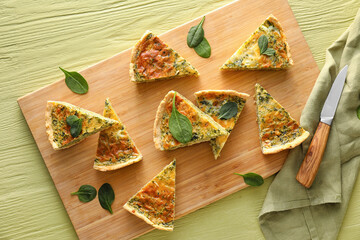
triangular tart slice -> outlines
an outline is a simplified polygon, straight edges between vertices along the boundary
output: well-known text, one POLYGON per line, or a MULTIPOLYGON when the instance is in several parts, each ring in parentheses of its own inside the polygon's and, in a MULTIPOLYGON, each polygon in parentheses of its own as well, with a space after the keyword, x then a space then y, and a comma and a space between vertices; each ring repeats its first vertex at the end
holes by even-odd
POLYGON ((146 31, 138 43, 134 47, 132 50, 130 68, 130 80, 134 82, 151 82, 157 80, 188 76, 193 75, 197 76, 198 72, 192 65, 150 31, 146 31))
POLYGON ((290 115, 268 92, 257 83, 255 86, 255 98, 257 109, 257 118, 261 147, 263 154, 270 154, 279 152, 286 149, 290 149, 295 147, 302 143, 309 135, 309 133, 301 127, 297 121, 293 119, 290 115))
POLYGON ((81 108, 65 102, 57 101, 48 101, 46 109, 45 118, 46 131, 50 142, 53 148, 56 150, 62 149, 70 147, 83 140, 87 137, 111 126, 116 123, 116 121, 102 116, 98 114, 81 108), (75 137, 72 136, 70 131, 71 127, 67 123, 66 118, 72 115, 76 115, 75 116, 82 120, 81 124, 81 131, 79 135, 75 137))
POLYGON ((161 230, 173 231, 174 226, 175 208, 175 187, 176 165, 176 160, 174 159, 171 163, 164 168, 161 172, 150 181, 139 191, 135 195, 131 197, 123 207, 131 213, 135 215, 154 227, 161 230))
POLYGON ((93 168, 100 171, 108 171, 117 169, 133 164, 143 159, 142 155, 129 135, 124 124, 120 120, 113 107, 108 97, 105 101, 104 116, 117 121, 113 126, 104 130, 100 132, 98 141, 98 145, 97 149, 96 156, 94 163, 93 168))
POLYGON ((289 68, 293 63, 290 52, 290 48, 283 30, 278 20, 271 14, 260 26, 221 67, 222 70, 251 70, 282 69, 289 68), (263 34, 267 39, 268 43, 267 47, 268 51, 261 54, 261 52, 258 41, 263 34))
POLYGON ((185 143, 182 143, 175 139, 170 131, 169 124, 169 120, 172 113, 172 104, 175 91, 170 91, 161 102, 158 108, 154 125, 154 137, 155 147, 160 150, 172 150, 181 147, 187 146, 206 141, 208 141, 219 136, 224 136, 229 134, 221 125, 216 122, 208 115, 203 112, 187 99, 179 93, 176 93, 175 102, 176 109, 190 120, 192 127, 192 137, 190 141, 185 143))
MULTIPOLYGON (((244 93, 240 93, 236 91, 232 90, 203 90, 195 93, 196 100, 199 107, 202 111, 210 116, 230 133, 233 129, 239 117, 246 102, 246 100, 249 95, 244 93), (234 112, 234 115, 225 118, 221 118, 220 114, 220 110, 223 106, 229 102, 233 102, 236 107, 237 112, 234 112)), ((229 136, 230 135, 224 135, 210 140, 210 144, 215 158, 216 160, 220 155, 220 153, 226 142, 229 136)))

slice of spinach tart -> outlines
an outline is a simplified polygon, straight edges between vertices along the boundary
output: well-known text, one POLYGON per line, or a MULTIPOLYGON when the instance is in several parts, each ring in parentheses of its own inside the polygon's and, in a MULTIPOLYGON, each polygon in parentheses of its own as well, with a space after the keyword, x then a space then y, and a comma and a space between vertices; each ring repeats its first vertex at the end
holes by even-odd
POLYGON ((132 49, 130 67, 129 74, 130 72, 130 80, 137 83, 146 82, 152 82, 158 80, 175 78, 195 75, 199 75, 198 71, 186 60, 182 57, 176 51, 171 48, 158 37, 150 31, 146 31, 142 37, 132 49))
POLYGON ((166 166, 162 171, 151 180, 140 190, 133 196, 131 197, 123 207, 130 212, 154 227, 161 230, 172 231, 174 227, 175 207, 175 188, 176 166, 176 160, 174 159, 171 163, 166 166))
POLYGON ((292 118, 288 112, 262 87, 258 83, 255 86, 255 98, 257 114, 257 118, 261 148, 263 154, 270 154, 279 152, 286 149, 290 149, 295 147, 302 143, 309 135, 309 132, 302 128, 296 120, 292 118))
POLYGON ((143 157, 139 150, 130 136, 125 126, 121 121, 111 103, 108 97, 105 101, 105 106, 103 116, 117 121, 113 126, 104 130, 100 132, 98 141, 98 145, 97 149, 96 156, 94 163, 93 168, 100 171, 107 171, 114 170, 125 167, 134 163, 141 161, 143 157))
MULTIPOLYGON (((195 93, 197 104, 202 111, 210 116, 218 123, 227 130, 230 134, 234 127, 242 111, 247 99, 249 95, 245 93, 241 93, 233 90, 203 90, 195 93)), ((215 158, 216 160, 220 155, 220 153, 224 146, 229 136, 230 135, 223 135, 210 140, 210 144, 215 158)))
POLYGON ((154 133, 153 137, 156 148, 160 150, 171 150, 211 140, 220 136, 224 136, 230 134, 220 124, 215 121, 208 115, 203 112, 190 101, 180 94, 174 91, 170 91, 161 102, 158 108, 154 125, 154 133), (177 115, 182 114, 180 121, 188 121, 189 127, 188 137, 189 135, 188 141, 182 141, 174 136, 174 131, 172 132, 170 126, 172 117, 174 113, 176 109, 177 115), (173 105, 176 108, 173 110, 173 105), (185 116, 188 120, 184 119, 185 116))
POLYGON ((67 148, 76 144, 83 140, 87 137, 101 131, 114 125, 116 121, 112 119, 104 117, 99 114, 84 109, 65 102, 57 101, 48 101, 46 106, 45 119, 46 132, 49 140, 53 148, 56 150, 67 148))

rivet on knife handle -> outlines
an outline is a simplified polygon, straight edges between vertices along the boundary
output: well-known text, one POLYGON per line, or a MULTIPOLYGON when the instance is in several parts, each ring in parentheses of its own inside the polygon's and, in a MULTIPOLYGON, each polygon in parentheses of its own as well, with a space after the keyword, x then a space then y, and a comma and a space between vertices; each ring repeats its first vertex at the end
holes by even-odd
POLYGON ((310 188, 316 176, 325 150, 328 137, 330 130, 330 125, 320 122, 308 149, 308 151, 298 172, 296 178, 301 184, 307 188, 310 188))

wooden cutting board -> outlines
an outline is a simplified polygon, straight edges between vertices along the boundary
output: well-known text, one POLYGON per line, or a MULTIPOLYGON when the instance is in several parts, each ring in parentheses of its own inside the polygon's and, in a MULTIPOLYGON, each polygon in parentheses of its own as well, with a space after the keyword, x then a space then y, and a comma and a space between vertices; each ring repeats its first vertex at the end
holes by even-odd
MULTIPOLYGON (((129 81, 129 71, 130 49, 80 72, 88 81, 90 89, 86 95, 78 95, 71 92, 66 86, 63 79, 19 99, 18 102, 75 229, 80 239, 130 239, 150 231, 152 227, 123 209, 122 205, 176 156, 177 162, 176 219, 246 187, 241 177, 234 175, 234 172, 242 173, 253 172, 260 174, 265 178, 279 171, 287 155, 287 151, 267 156, 262 155, 259 145, 258 133, 253 99, 255 83, 259 83, 266 89, 298 120, 319 72, 318 68, 293 14, 286 0, 241 0, 207 14, 204 26, 206 37, 212 46, 212 56, 208 59, 201 58, 185 44, 188 29, 199 22, 200 18, 176 28, 160 36, 168 45, 177 51, 197 68, 202 76, 176 79, 144 84, 136 84, 129 81), (214 160, 209 144, 204 143, 172 151, 164 152, 156 150, 152 139, 153 123, 158 105, 168 91, 175 90, 194 102, 193 92, 205 89, 232 89, 250 94, 248 101, 218 160, 214 160), (130 134, 144 156, 143 161, 125 168, 111 172, 98 172, 92 168, 94 157, 96 151, 98 134, 94 135, 77 145, 66 150, 54 151, 49 143, 45 132, 44 115, 47 100, 58 100, 67 102, 101 114, 103 110, 106 96, 110 99, 130 134), (291 69, 282 71, 254 71, 220 72, 219 68, 264 20, 270 14, 275 15, 281 23, 286 33, 295 65, 291 69), (69 194, 84 184, 91 184, 98 189, 106 181, 113 186, 116 196, 113 206, 113 215, 102 209, 97 199, 85 204, 69 194)), ((144 32, 139 32, 139 39, 144 32)))

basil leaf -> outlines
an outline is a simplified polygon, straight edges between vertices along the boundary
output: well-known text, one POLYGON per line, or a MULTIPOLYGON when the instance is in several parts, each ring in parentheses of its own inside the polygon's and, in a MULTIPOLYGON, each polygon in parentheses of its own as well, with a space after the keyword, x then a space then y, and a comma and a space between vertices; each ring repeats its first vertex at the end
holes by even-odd
POLYGON ((82 94, 84 94, 88 92, 89 87, 87 82, 82 75, 77 72, 69 72, 59 67, 61 71, 65 74, 65 82, 69 89, 75 93, 82 94))
POLYGON ((244 178, 244 182, 248 185, 253 186, 259 186, 263 184, 264 183, 264 179, 259 175, 255 173, 248 173, 244 174, 234 173, 235 175, 239 175, 243 177, 244 178))
POLYGON ((176 109, 175 103, 176 91, 174 94, 172 106, 172 112, 169 121, 169 128, 172 135, 175 139, 181 143, 185 143, 189 142, 192 138, 192 126, 190 120, 176 109))
POLYGON ((260 49, 260 54, 263 54, 268 48, 268 40, 266 36, 264 35, 263 35, 259 37, 258 41, 258 45, 260 49))
POLYGON ((262 54, 269 56, 273 56, 275 54, 275 50, 271 48, 270 48, 266 49, 266 51, 262 54))
POLYGON ((211 48, 206 38, 204 37, 200 44, 195 47, 194 49, 198 55, 204 58, 209 58, 211 55, 211 48))
POLYGON ((357 109, 357 116, 360 121, 360 105, 357 109))
POLYGON ((67 125, 68 124, 70 127, 70 133, 73 138, 74 138, 78 137, 82 130, 82 122, 83 120, 78 118, 78 117, 74 115, 71 115, 66 118, 67 125))
POLYGON ((77 192, 74 192, 70 194, 73 195, 78 195, 78 199, 82 202, 89 202, 93 200, 96 196, 97 192, 95 188, 93 186, 89 185, 82 185, 77 192))
POLYGON ((238 107, 237 103, 229 101, 230 102, 228 102, 221 106, 219 113, 219 119, 229 119, 237 115, 238 111, 238 107))
POLYGON ((98 193, 98 197, 101 207, 113 214, 113 212, 111 206, 114 200, 115 196, 113 189, 109 183, 104 183, 100 188, 98 193))
POLYGON ((204 31, 202 27, 203 23, 205 19, 205 16, 204 16, 199 24, 190 28, 190 29, 187 36, 187 45, 191 48, 193 48, 199 45, 203 39, 204 37, 204 31))

